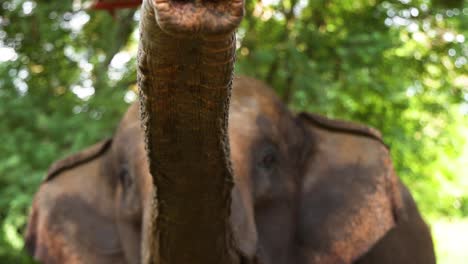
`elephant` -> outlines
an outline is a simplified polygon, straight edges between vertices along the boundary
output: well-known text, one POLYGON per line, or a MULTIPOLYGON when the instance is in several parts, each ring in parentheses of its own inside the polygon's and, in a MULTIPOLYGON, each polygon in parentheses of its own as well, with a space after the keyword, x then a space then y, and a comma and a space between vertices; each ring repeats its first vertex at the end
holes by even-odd
MULTIPOLYGON (((417 263, 425 264, 436 263, 430 230, 422 218, 410 193, 395 173, 388 149, 377 130, 358 124, 336 120, 310 113, 296 114, 289 110, 266 84, 250 77, 240 76, 234 78, 229 113, 229 142, 234 181, 230 217, 236 248, 244 263, 281 264, 344 263, 417 263)), ((46 264, 59 263, 101 263, 140 263, 143 257, 142 245, 146 242, 153 190, 144 141, 144 135, 138 113, 138 105, 132 104, 120 123, 114 136, 53 164, 34 197, 25 237, 27 251, 39 261, 46 264)))

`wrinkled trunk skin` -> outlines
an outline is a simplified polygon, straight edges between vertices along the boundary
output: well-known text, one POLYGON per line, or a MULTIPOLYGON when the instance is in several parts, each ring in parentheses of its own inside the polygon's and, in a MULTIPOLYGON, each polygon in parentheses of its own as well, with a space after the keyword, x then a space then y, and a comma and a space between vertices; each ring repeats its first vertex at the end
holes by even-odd
POLYGON ((230 166, 227 133, 228 110, 235 52, 235 30, 243 15, 243 0, 227 0, 223 1, 209 0, 145 0, 142 7, 142 18, 140 26, 141 37, 138 58, 138 81, 140 89, 141 110, 151 171, 155 188, 150 224, 144 227, 143 263, 174 264, 224 264, 239 263, 238 257, 235 253, 229 217, 233 180, 230 166))

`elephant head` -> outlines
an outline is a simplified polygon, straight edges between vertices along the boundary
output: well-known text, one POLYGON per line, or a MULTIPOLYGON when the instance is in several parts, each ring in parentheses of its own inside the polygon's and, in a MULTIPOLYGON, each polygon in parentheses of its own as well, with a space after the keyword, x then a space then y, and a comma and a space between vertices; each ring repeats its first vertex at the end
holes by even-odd
MULTIPOLYGON (((247 263, 349 263, 357 261, 363 263, 393 263, 382 259, 385 254, 393 258, 412 247, 411 254, 401 254, 401 263, 434 263, 431 237, 409 194, 393 172, 388 153, 377 132, 362 126, 335 121, 309 114, 293 115, 264 83, 246 77, 234 78, 232 103, 230 109, 229 135, 235 186, 232 191, 231 223, 238 252, 247 263), (407 235, 412 232, 418 234, 417 238, 407 235)), ((54 164, 35 196, 26 236, 28 252, 44 263, 141 263, 143 245, 147 237, 151 214, 153 186, 144 145, 143 135, 136 105, 132 105, 120 123, 113 137, 54 164)))

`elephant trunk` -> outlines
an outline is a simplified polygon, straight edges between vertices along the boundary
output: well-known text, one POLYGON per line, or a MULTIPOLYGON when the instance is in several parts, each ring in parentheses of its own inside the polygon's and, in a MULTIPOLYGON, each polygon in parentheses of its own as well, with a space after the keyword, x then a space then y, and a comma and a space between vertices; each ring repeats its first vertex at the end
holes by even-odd
POLYGON ((206 1, 196 0, 145 0, 143 4, 140 31, 141 36, 138 57, 138 78, 142 116, 151 172, 156 191, 153 201, 151 223, 144 227, 145 242, 143 246, 143 263, 195 263, 213 264, 238 262, 233 246, 232 232, 229 222, 230 207, 233 182, 229 159, 229 148, 227 136, 228 111, 235 53, 235 30, 243 16, 243 0, 206 1))

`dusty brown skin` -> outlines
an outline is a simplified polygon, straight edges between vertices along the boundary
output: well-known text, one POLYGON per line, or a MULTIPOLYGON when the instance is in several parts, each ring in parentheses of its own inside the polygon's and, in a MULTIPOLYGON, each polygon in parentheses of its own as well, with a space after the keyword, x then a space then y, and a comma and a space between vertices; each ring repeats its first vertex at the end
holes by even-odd
POLYGON ((144 0, 142 7, 140 29, 141 35, 138 54, 138 81, 146 146, 148 150, 150 170, 157 193, 153 195, 152 206, 155 210, 147 217, 154 220, 147 222, 143 252, 143 263, 174 264, 234 264, 240 261, 234 249, 234 240, 229 220, 233 181, 227 135, 228 110, 235 54, 235 30, 242 18, 244 9, 244 0, 144 0))
MULTIPOLYGON (((435 262, 430 234, 407 190, 395 175, 388 153, 377 132, 361 126, 333 121, 309 114, 292 115, 265 85, 253 79, 243 77, 235 79, 230 111, 229 132, 235 186, 233 190, 231 224, 234 231, 235 245, 246 263, 279 264, 346 263, 404 263, 429 264, 435 262)), ((152 178, 149 172, 137 108, 134 104, 124 117, 113 138, 55 164, 35 197, 26 237, 28 252, 44 263, 141 263, 141 246, 145 237, 153 190, 152 178)))

